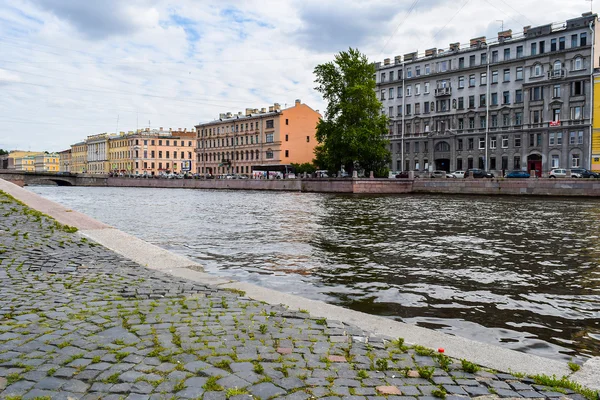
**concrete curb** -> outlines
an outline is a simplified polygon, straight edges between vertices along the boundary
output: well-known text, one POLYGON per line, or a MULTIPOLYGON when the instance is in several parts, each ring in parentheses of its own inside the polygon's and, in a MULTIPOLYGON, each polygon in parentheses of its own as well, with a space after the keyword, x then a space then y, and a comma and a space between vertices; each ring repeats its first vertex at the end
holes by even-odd
MULTIPOLYGON (((311 315, 340 321, 357 326, 375 335, 393 338, 403 337, 407 343, 417 344, 436 349, 442 346, 449 357, 464 358, 481 366, 505 372, 517 372, 531 375, 542 374, 559 377, 571 375, 571 371, 566 363, 538 356, 523 353, 399 322, 386 318, 367 314, 277 291, 204 273, 201 265, 113 228, 83 214, 68 210, 62 206, 10 183, 0 179, 0 189, 30 206, 55 218, 60 222, 79 228, 81 234, 138 263, 152 269, 156 269, 168 274, 206 284, 245 291, 248 297, 272 304, 281 304, 297 310, 307 310, 311 315)), ((592 389, 600 389, 600 357, 595 357, 585 363, 581 370, 568 378, 592 389)))

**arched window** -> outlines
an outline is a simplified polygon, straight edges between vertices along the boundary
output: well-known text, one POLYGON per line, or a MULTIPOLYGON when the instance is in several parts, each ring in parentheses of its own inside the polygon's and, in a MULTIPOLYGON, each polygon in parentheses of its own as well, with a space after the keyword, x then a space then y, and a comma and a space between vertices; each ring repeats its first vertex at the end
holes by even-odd
POLYGON ((248 160, 249 154, 248 150, 247 152, 246 150, 246 160, 248 160))
POLYGON ((267 150, 265 154, 265 158, 268 159, 272 159, 274 158, 274 154, 271 148, 267 149, 267 150))
POLYGON ((562 64, 560 60, 554 61, 553 70, 556 75, 556 72, 561 70, 562 66, 562 64))
POLYGON ((573 70, 582 70, 583 68, 583 58, 579 56, 575 58, 573 64, 573 70))
POLYGON ((259 157, 259 150, 256 150, 255 153, 255 157, 258 161, 259 157))
POLYGON ((535 64, 533 67, 533 76, 535 76, 537 77, 542 75, 543 71, 542 65, 540 64, 535 64))
POLYGON ((447 142, 443 141, 436 144, 435 149, 436 152, 449 152, 450 150, 450 146, 447 142))

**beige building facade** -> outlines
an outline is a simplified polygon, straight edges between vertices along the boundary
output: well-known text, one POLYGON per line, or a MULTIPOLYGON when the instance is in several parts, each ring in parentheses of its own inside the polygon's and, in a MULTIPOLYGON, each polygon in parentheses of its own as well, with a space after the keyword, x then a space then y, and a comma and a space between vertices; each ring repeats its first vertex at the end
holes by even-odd
POLYGON ((269 170, 285 172, 291 163, 299 163, 312 162, 314 155, 316 126, 320 118, 320 114, 297 99, 293 107, 282 109, 278 103, 266 109, 246 109, 245 114, 221 114, 218 120, 197 125, 197 166, 196 171, 201 174, 245 174, 250 175, 255 171, 269 170))

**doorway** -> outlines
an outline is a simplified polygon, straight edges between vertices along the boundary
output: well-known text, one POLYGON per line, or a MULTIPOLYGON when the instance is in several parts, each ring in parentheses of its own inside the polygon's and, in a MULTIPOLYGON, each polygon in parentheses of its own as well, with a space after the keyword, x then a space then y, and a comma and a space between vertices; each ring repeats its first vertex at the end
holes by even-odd
POLYGON ((438 170, 442 170, 448 172, 450 172, 450 160, 448 159, 436 159, 435 162, 435 169, 438 170))
POLYGON ((539 179, 542 175, 542 156, 538 154, 533 154, 527 157, 527 172, 529 172, 533 170, 535 170, 535 174, 539 179))

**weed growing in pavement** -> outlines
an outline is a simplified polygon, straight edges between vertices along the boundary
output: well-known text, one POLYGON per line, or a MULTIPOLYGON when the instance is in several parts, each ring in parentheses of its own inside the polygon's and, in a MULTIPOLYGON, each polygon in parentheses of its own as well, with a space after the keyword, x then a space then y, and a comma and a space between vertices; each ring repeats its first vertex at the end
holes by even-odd
POLYGON ((580 365, 573 362, 568 362, 568 365, 571 370, 571 371, 575 372, 579 371, 581 367, 580 365))
POLYGON ((551 377, 546 375, 535 375, 530 377, 534 380, 536 384, 542 385, 554 388, 565 389, 569 389, 574 391, 584 396, 589 400, 597 400, 600 396, 600 391, 595 391, 584 387, 578 383, 573 381, 568 380, 567 377, 557 378, 554 376, 551 377))
POLYGON ((480 370, 480 368, 475 364, 464 359, 461 359, 462 369, 466 372, 470 373, 474 373, 480 370))
POLYGON ((220 391, 224 390, 222 386, 216 383, 222 377, 218 375, 217 376, 213 376, 209 377, 207 381, 207 382, 201 387, 207 391, 220 391))
POLYGON ((433 367, 425 367, 427 366, 420 367, 422 366, 417 366, 416 369, 419 374, 419 376, 425 379, 429 379, 432 377, 435 370, 435 368, 433 367))

